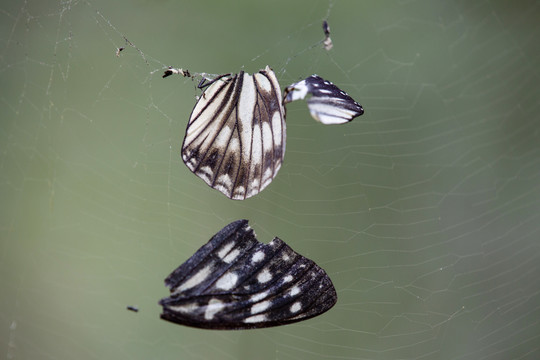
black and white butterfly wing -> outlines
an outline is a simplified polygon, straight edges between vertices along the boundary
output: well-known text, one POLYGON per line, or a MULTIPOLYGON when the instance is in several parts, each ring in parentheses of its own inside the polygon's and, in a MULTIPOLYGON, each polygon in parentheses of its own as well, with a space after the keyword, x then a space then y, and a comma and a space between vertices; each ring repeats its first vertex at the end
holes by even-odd
POLYGON ((312 95, 307 101, 309 110, 312 117, 316 120, 324 124, 340 124, 348 122, 364 113, 363 107, 355 101, 345 92, 329 81, 323 79, 317 75, 313 75, 303 80, 289 86, 285 89, 284 96, 284 104, 292 101, 304 99, 307 95, 312 95))
POLYGON ((286 128, 280 88, 274 72, 268 67, 251 76, 243 71, 231 77, 222 77, 208 86, 193 109, 187 128, 182 148, 182 159, 189 169, 201 178, 210 186, 220 191, 231 199, 242 200, 257 194, 270 184, 280 168, 285 152, 285 144, 286 128))
POLYGON ((326 272, 311 260, 304 257, 297 253, 277 237, 268 244, 258 242, 247 220, 238 220, 226 226, 213 237, 189 259, 170 274, 165 280, 165 284, 170 289, 171 295, 158 303, 163 306, 162 319, 187 326, 212 329, 244 329, 268 327, 287 324, 307 319, 324 313, 336 303, 337 297, 334 287, 326 272))

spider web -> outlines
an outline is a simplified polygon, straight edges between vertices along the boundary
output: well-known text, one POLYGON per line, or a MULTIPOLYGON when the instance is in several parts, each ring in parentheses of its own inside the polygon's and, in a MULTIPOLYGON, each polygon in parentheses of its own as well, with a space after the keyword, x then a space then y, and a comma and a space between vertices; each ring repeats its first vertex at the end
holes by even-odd
POLYGON ((5 1, 1 6, 1 74, 0 189, 2 201, 0 223, 0 354, 6 358, 85 359, 251 359, 534 359, 540 357, 540 172, 539 1, 503 2, 431 1, 341 2, 305 1, 250 2, 5 1), (209 187, 186 168, 179 155, 185 127, 197 94, 197 80, 175 76, 162 80, 163 69, 170 65, 199 73, 223 74, 243 70, 252 73, 268 65, 274 68, 282 87, 316 73, 336 84, 364 106, 366 114, 343 126, 324 126, 311 120, 304 102, 287 104, 287 150, 282 168, 270 187, 247 201, 231 201, 209 187), (335 282, 338 304, 323 316, 288 326, 251 331, 203 331, 160 321, 157 301, 168 294, 162 280, 228 222, 247 217, 262 242, 277 236, 324 268, 335 282), (324 51, 321 21, 328 18, 335 48, 324 51), (125 311, 127 304, 139 307, 139 313, 125 311))

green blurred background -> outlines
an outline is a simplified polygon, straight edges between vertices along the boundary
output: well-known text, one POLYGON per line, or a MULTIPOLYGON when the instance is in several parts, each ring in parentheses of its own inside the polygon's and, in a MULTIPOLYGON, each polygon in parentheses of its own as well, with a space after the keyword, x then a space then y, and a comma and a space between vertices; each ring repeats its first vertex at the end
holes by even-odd
POLYGON ((0 182, 0 358, 13 359, 540 359, 540 78, 540 1, 463 1, 31 1, 2 1, 0 16, 1 63, 0 182), (311 120, 304 102, 291 103, 287 110, 287 150, 283 167, 271 185, 259 195, 242 202, 227 199, 190 172, 179 156, 184 131, 197 94, 196 82, 179 76, 160 78, 167 65, 215 74, 244 71, 252 73, 268 65, 274 68, 282 87, 316 73, 334 82, 364 106, 365 115, 343 126, 324 126, 311 120), (324 315, 294 325, 251 331, 204 331, 160 321, 157 301, 168 294, 162 280, 228 222, 246 217, 263 242, 277 235, 299 252, 319 263, 332 277, 340 298, 336 306, 324 315), (335 49, 323 50, 322 19, 328 18, 335 49), (138 305, 140 313, 125 311, 126 305, 138 305))

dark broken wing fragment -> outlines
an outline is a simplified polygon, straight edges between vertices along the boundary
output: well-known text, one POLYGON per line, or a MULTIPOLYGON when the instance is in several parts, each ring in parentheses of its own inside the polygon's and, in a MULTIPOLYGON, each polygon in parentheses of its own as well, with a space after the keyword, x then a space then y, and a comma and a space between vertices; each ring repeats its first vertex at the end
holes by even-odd
POLYGON ((162 319, 187 326, 211 329, 241 329, 260 328, 287 324, 307 319, 324 313, 336 303, 337 297, 334 287, 326 272, 311 260, 304 257, 297 253, 276 236, 269 244, 260 243, 246 220, 238 220, 226 226, 214 236, 190 258, 176 269, 164 280, 171 293, 169 297, 160 300, 159 304, 163 306, 162 319))
POLYGON ((283 103, 288 103, 297 100, 304 99, 308 94, 312 96, 307 101, 309 110, 312 117, 316 120, 324 124, 340 124, 348 122, 364 113, 363 107, 349 96, 348 94, 329 81, 325 80, 317 75, 313 75, 305 79, 289 86, 285 89, 283 103))

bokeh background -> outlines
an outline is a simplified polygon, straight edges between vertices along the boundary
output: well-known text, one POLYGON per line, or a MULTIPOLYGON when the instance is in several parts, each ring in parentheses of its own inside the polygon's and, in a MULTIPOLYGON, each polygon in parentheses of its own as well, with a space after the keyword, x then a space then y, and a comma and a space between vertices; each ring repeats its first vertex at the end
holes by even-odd
POLYGON ((0 101, 0 358, 18 359, 540 359, 540 65, 540 1, 178 1, 27 1, 3 1, 0 7, 0 101), (210 188, 186 168, 179 155, 186 124, 196 100, 198 81, 177 76, 161 79, 164 68, 170 65, 201 73, 255 72, 268 64, 274 68, 282 87, 316 73, 334 82, 364 106, 366 114, 343 126, 325 126, 312 121, 303 102, 290 103, 287 110, 287 150, 283 167, 271 185, 259 195, 245 201, 232 201, 210 188), (157 301, 168 294, 162 280, 228 222, 246 217, 262 242, 278 235, 300 253, 318 262, 333 279, 340 301, 325 315, 292 325, 251 331, 204 331, 161 321, 157 301), (327 18, 335 48, 323 50, 321 22, 327 18), (126 305, 138 305, 139 313, 127 312, 126 305))

